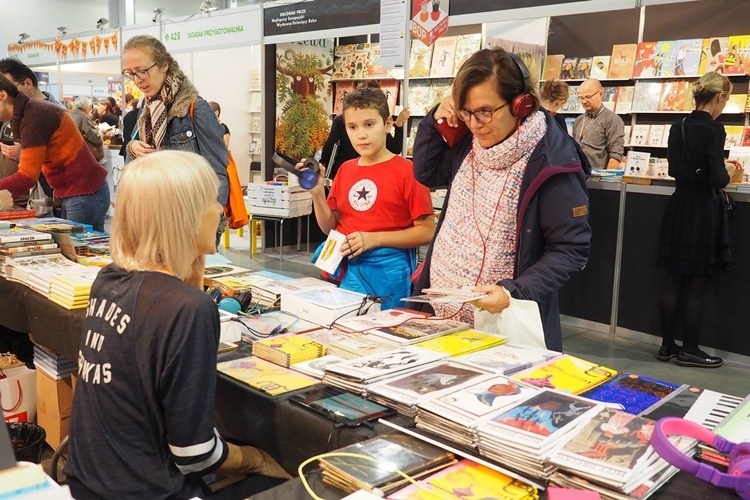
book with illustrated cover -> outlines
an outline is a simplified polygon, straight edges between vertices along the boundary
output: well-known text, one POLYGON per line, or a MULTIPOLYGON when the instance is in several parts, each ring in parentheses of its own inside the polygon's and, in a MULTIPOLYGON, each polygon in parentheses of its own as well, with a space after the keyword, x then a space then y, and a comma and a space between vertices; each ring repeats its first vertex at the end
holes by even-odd
POLYGON ((573 136, 573 131, 574 127, 575 119, 574 117, 567 117, 566 116, 565 121, 566 128, 568 135, 573 136))
POLYGON ((646 78, 656 76, 655 59, 655 54, 657 42, 642 42, 637 45, 635 53, 634 65, 632 77, 635 78, 646 78))
POLYGON ((457 74, 458 71, 461 66, 470 56, 481 48, 481 33, 474 33, 470 34, 459 35, 456 46, 456 54, 454 64, 453 75, 457 74))
POLYGON ((571 80, 575 78, 575 74, 578 63, 578 58, 574 57, 566 57, 563 59, 560 76, 560 79, 565 80, 571 80))
POLYGON ((352 68, 351 68, 354 57, 355 44, 341 44, 335 46, 334 53, 334 59, 332 75, 332 79, 349 79, 354 78, 352 75, 352 68))
POLYGON ((563 54, 558 54, 554 55, 547 55, 545 61, 543 75, 542 79, 546 81, 556 80, 560 78, 564 56, 563 54))
POLYGON ((750 396, 748 396, 714 429, 714 433, 734 443, 743 443, 750 442, 750 396))
POLYGON ((712 37, 703 39, 702 56, 698 74, 702 75, 708 72, 717 72, 723 74, 726 62, 728 42, 728 37, 712 37))
POLYGON ((413 156, 413 149, 416 138, 417 132, 419 128, 419 124, 422 118, 418 117, 410 117, 409 122, 409 135, 407 141, 407 156, 413 156))
POLYGON ((617 93, 617 87, 603 87, 602 101, 602 105, 613 112, 615 109, 617 93))
POLYGON ((347 95, 355 90, 355 81, 339 81, 335 83, 335 93, 333 101, 333 114, 338 115, 342 113, 343 105, 343 101, 346 96, 347 95))
POLYGON ((425 312, 402 308, 393 308, 379 311, 358 316, 348 317, 337 321, 336 326, 341 329, 352 332, 364 332, 380 328, 387 328, 399 326, 408 320, 427 317, 431 315, 425 312))
POLYGON ((579 57, 574 72, 574 79, 579 79, 584 80, 589 78, 591 73, 592 57, 579 57))
POLYGON ((633 77, 635 55, 637 47, 637 44, 613 44, 612 54, 610 58, 610 62, 608 76, 609 79, 629 79, 633 77))
POLYGON ((370 78, 376 78, 387 77, 389 74, 388 70, 384 69, 381 64, 380 57, 381 51, 379 43, 371 43, 370 52, 367 67, 367 76, 370 78))
POLYGON ((683 111, 685 107, 685 100, 688 99, 688 90, 689 82, 685 81, 667 81, 662 84, 661 94, 659 100, 658 111, 675 111, 673 112, 683 111))
POLYGON ((327 349, 329 347, 334 343, 350 339, 355 337, 350 333, 341 331, 336 329, 326 328, 320 328, 318 325, 316 328, 299 334, 299 335, 324 345, 327 349))
POLYGON ((646 145, 648 139, 650 128, 650 124, 637 124, 632 127, 632 131, 630 139, 630 145, 635 146, 646 145))
POLYGON ((407 480, 393 470, 398 470, 414 478, 422 477, 456 462, 452 453, 405 434, 395 433, 377 437, 342 448, 340 452, 367 456, 376 460, 372 461, 356 457, 336 456, 321 458, 320 463, 325 483, 340 488, 349 493, 362 489, 372 491, 375 487, 387 495, 407 484, 407 480))
POLYGON ((433 49, 433 55, 429 75, 432 77, 448 77, 453 76, 453 71, 456 52, 457 36, 442 36, 435 41, 433 49))
POLYGON ((390 115, 395 115, 396 107, 398 100, 400 86, 400 82, 396 80, 392 80, 381 80, 380 83, 381 90, 385 93, 389 108, 390 115))
POLYGON ((583 108, 581 103, 578 97, 579 86, 569 86, 569 94, 568 98, 566 102, 559 111, 563 113, 583 113, 583 108))
MULTIPOLYGON (((662 143, 663 136, 665 128, 665 124, 652 124, 650 126, 649 133, 647 141, 647 145, 653 147, 660 147, 662 143)), ((628 168, 626 163, 626 173, 628 168)))
POLYGON ((634 95, 634 86, 621 86, 617 88, 617 93, 615 107, 614 111, 619 114, 628 114, 631 112, 633 99, 634 95))
MULTIPOLYGON (((46 255, 14 258, 11 264, 6 261, 4 268, 6 277, 11 280, 18 281, 29 284, 29 277, 31 273, 47 273, 46 278, 47 284, 53 275, 69 272, 79 272, 87 268, 68 259, 64 256, 60 254, 46 255)), ((42 293, 47 293, 48 289, 42 293)))
POLYGON ((209 265, 205 266, 204 271, 204 280, 209 279, 217 278, 228 275, 233 274, 246 273, 250 272, 250 269, 239 266, 236 266, 232 264, 217 264, 215 265, 209 265))
POLYGON ((591 65, 590 78, 598 79, 599 80, 603 80, 608 78, 611 55, 602 55, 600 56, 595 56, 592 58, 591 65))
POLYGON ((636 81, 632 105, 632 112, 654 112, 658 111, 662 88, 662 83, 658 82, 636 81))
POLYGON ((458 388, 485 379, 492 378, 492 374, 484 370, 460 364, 454 361, 448 361, 437 365, 411 372, 409 374, 367 386, 367 396, 387 406, 394 407, 401 413, 410 416, 414 415, 414 405, 423 400, 431 399, 442 394, 454 391, 458 388))
POLYGON ((383 338, 388 341, 398 344, 410 344, 419 342, 460 331, 466 330, 469 325, 463 322, 445 319, 415 318, 404 322, 400 325, 391 327, 381 328, 370 331, 370 335, 383 338))
POLYGON ((271 338, 254 341, 252 345, 252 351, 253 355, 284 367, 289 367, 291 364, 312 359, 317 358, 325 354, 325 347, 321 344, 306 338, 292 334, 275 335, 271 338))
POLYGON ((15 243, 23 242, 26 244, 32 243, 34 244, 49 243, 52 241, 52 237, 49 233, 31 229, 27 229, 20 227, 14 227, 12 228, 0 229, 0 244, 15 243))
POLYGON ((288 369, 253 356, 246 357, 220 363, 216 366, 218 371, 230 377, 273 396, 314 385, 318 383, 316 379, 300 374, 288 369))
MULTIPOLYGON (((333 341, 326 345, 327 349, 327 354, 334 354, 349 360, 378 353, 382 353, 397 348, 396 344, 389 342, 382 338, 371 336, 367 334, 361 335, 354 335, 341 332, 338 332, 343 338, 333 341)), ((326 343, 322 339, 321 343, 326 343)))
POLYGON ((533 347, 509 343, 486 349, 473 353, 457 357, 456 360, 462 363, 488 370, 498 374, 508 375, 517 371, 528 368, 534 365, 542 363, 559 356, 559 352, 533 347))
POLYGON ((666 397, 679 387, 680 385, 628 372, 623 372, 611 380, 582 393, 580 396, 602 402, 619 404, 625 412, 637 415, 653 405, 660 400, 666 397))
MULTIPOLYGON (((649 175, 649 166, 651 153, 646 152, 629 150, 626 156, 624 176, 641 177, 645 177, 649 175)), ((658 125, 651 125, 650 129, 656 127, 663 127, 658 125)), ((649 145, 648 140, 645 145, 649 145)), ((651 134, 649 129, 649 137, 651 134)), ((659 138, 662 136, 659 133, 659 138)))
POLYGON ((703 39, 683 39, 674 41, 675 48, 674 55, 674 67, 671 74, 675 76, 695 76, 699 75, 700 68, 703 50, 703 39))
POLYGON ((608 380, 616 375, 617 371, 589 361, 569 355, 562 355, 542 365, 514 374, 512 378, 537 387, 557 389, 577 394, 608 380))
POLYGON ((742 138, 744 130, 744 126, 737 126, 725 125, 726 141, 725 139, 724 149, 727 150, 733 147, 741 146, 742 142, 742 138))
POLYGON ((427 46, 421 41, 417 39, 412 39, 409 60, 409 77, 425 77, 429 76, 430 68, 433 55, 433 45, 427 46))
POLYGON ((430 92, 430 84, 429 80, 409 81, 409 107, 413 116, 426 115, 430 108, 431 101, 430 92))
POLYGON ((507 338, 486 333, 475 330, 463 330, 434 338, 415 344, 419 347, 452 356, 458 356, 471 353, 506 343, 507 338))
POLYGON ((721 114, 737 114, 744 113, 746 100, 747 100, 747 94, 731 94, 721 114))
POLYGON ((654 72, 653 76, 662 77, 674 76, 673 74, 675 63, 675 41, 669 40, 671 41, 658 41, 655 46, 653 60, 654 58, 654 72))
POLYGON ((305 374, 320 379, 324 376, 326 367, 335 364, 345 361, 345 359, 334 355, 326 355, 313 359, 295 363, 290 366, 291 369, 305 374))
POLYGON ((514 500, 536 500, 539 496, 536 488, 517 479, 511 477, 503 473, 465 459, 417 482, 420 485, 410 485, 390 495, 389 500, 434 500, 444 498, 470 500, 487 500, 491 499, 514 500))
POLYGON ((750 35, 733 35, 728 38, 728 45, 724 68, 724 75, 744 75, 748 73, 750 62, 750 35))
POLYGON ((248 153, 252 155, 254 154, 257 155, 261 154, 261 141, 257 139, 253 139, 250 143, 248 150, 248 153))
POLYGON ((332 366, 326 370, 326 377, 330 374, 364 382, 373 382, 406 370, 413 370, 432 363, 437 363, 449 356, 415 346, 407 346, 393 349, 389 351, 369 355, 332 366))
POLYGON ((260 114, 255 114, 250 117, 249 133, 260 133, 262 128, 262 119, 260 114))

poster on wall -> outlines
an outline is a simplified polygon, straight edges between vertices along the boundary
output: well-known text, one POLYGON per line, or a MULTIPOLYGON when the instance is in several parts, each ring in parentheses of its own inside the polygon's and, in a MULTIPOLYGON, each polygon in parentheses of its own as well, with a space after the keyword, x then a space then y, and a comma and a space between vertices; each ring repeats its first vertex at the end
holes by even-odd
POLYGON ((413 37, 422 41, 425 45, 430 46, 447 31, 448 27, 449 0, 412 0, 411 31, 413 37))
POLYGON ((276 49, 276 127, 275 146, 276 150, 288 156, 299 159, 313 156, 324 144, 329 132, 330 126, 328 110, 331 110, 331 93, 329 81, 333 65, 334 39, 318 39, 305 41, 277 44, 276 49))

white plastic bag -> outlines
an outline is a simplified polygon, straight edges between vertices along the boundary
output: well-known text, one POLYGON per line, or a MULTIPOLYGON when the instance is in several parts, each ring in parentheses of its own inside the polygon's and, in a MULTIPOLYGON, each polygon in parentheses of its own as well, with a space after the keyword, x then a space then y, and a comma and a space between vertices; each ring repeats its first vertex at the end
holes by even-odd
POLYGON ((30 369, 25 366, 1 370, 0 375, 5 377, 0 379, 0 406, 3 412, 4 420, 8 422, 34 422, 36 419, 36 371, 30 369))
POLYGON ((474 315, 475 329, 508 337, 509 341, 517 344, 546 349, 542 323, 538 305, 535 301, 517 299, 510 297, 510 306, 499 313, 490 313, 486 311, 476 309, 474 315))

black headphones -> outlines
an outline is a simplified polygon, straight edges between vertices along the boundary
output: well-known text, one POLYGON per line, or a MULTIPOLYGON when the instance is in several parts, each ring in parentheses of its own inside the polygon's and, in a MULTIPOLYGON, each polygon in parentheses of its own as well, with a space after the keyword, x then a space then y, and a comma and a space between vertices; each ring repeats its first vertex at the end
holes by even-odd
POLYGON ((520 58, 511 52, 507 52, 511 60, 516 64, 522 75, 524 83, 524 87, 521 94, 516 95, 511 102, 511 113, 520 120, 525 118, 531 114, 535 105, 535 101, 531 93, 530 79, 529 72, 526 66, 520 58))
POLYGON ((308 190, 314 188, 318 181, 319 171, 319 163, 313 158, 306 158, 303 169, 299 170, 295 168, 296 161, 286 156, 276 152, 275 151, 272 157, 273 163, 294 174, 298 177, 300 186, 308 190))

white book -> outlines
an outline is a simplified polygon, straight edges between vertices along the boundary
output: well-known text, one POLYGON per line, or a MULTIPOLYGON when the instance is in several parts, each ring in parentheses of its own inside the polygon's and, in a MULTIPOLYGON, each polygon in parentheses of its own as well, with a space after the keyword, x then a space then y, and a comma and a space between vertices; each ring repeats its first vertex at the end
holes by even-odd
POLYGON ((646 124, 637 124, 632 127, 632 131, 630 139, 630 146, 646 145, 648 138, 650 129, 650 125, 646 124))
POLYGON ((384 352, 378 353, 328 367, 326 371, 336 375, 365 382, 378 380, 390 375, 394 375, 405 370, 413 370, 425 365, 437 362, 449 356, 415 346, 406 346, 384 352))
POLYGON ((628 151, 627 156, 624 175, 637 176, 646 176, 648 172, 650 153, 630 150, 628 151))

